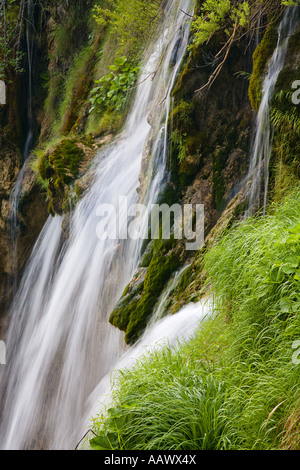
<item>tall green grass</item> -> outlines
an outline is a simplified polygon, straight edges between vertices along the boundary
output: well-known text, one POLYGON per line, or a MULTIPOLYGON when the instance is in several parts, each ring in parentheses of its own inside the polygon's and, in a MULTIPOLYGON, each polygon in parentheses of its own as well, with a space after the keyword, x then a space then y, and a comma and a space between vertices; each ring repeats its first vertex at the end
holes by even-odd
POLYGON ((225 398, 224 384, 218 381, 207 371, 200 373, 192 358, 188 360, 182 356, 181 351, 173 351, 166 347, 140 359, 132 370, 119 371, 115 377, 113 402, 112 407, 107 410, 107 415, 96 418, 94 430, 99 437, 91 441, 92 448, 97 449, 156 450, 168 449, 173 450, 222 448, 222 431, 225 425, 224 417, 219 414, 225 398))
POLYGON ((214 311, 211 318, 203 324, 192 340, 173 351, 166 348, 142 357, 133 369, 117 372, 114 384, 112 407, 94 420, 94 430, 99 437, 91 441, 92 448, 148 449, 184 450, 197 449, 300 449, 300 364, 293 362, 293 343, 300 340, 300 188, 298 188, 279 206, 271 206, 268 215, 249 219, 239 224, 222 237, 205 256, 204 263, 208 285, 213 285, 214 311))

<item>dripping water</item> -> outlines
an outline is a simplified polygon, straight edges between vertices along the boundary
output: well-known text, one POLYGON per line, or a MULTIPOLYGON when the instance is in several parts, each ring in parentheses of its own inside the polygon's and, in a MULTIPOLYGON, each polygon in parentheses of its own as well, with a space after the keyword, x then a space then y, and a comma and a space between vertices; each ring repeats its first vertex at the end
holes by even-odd
POLYGON ((33 92, 32 88, 33 74, 34 37, 34 11, 35 5, 34 0, 28 0, 27 9, 26 25, 25 29, 27 66, 28 70, 27 75, 27 111, 26 124, 27 126, 25 142, 22 151, 22 166, 10 195, 10 209, 11 213, 10 218, 10 238, 12 246, 12 257, 11 261, 12 265, 11 269, 14 277, 13 286, 14 291, 16 291, 18 270, 18 240, 20 228, 18 217, 18 212, 21 189, 24 177, 27 159, 29 156, 33 141, 33 104, 32 97, 33 92))
POLYGON ((298 8, 291 7, 286 9, 282 20, 278 28, 278 36, 277 45, 269 62, 266 76, 264 80, 262 92, 262 97, 256 121, 256 125, 254 141, 248 177, 252 180, 250 190, 248 209, 247 215, 256 211, 260 206, 261 193, 263 193, 263 200, 262 205, 264 214, 266 212, 267 198, 269 183, 269 168, 273 139, 273 134, 270 115, 272 98, 273 98, 278 77, 284 66, 289 39, 298 21, 298 8))

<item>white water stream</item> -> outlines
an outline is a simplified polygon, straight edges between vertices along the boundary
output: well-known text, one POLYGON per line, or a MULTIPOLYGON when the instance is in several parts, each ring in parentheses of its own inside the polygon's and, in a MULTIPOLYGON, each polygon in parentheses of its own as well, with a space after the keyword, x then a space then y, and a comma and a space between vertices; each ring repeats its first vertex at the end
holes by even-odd
MULTIPOLYGON (((101 240, 97 238, 96 229, 98 223, 97 208, 101 204, 110 204, 117 208, 119 203, 119 197, 127 197, 129 205, 139 202, 137 193, 144 146, 151 130, 152 136, 152 163, 148 186, 144 200, 148 204, 155 203, 161 187, 168 174, 166 170, 167 158, 167 125, 170 103, 170 94, 187 45, 189 34, 189 18, 181 10, 190 11, 192 2, 188 0, 168 0, 166 7, 164 22, 158 33, 158 38, 150 49, 142 71, 141 80, 151 72, 157 70, 155 75, 141 83, 137 91, 133 106, 122 135, 97 157, 94 181, 85 196, 78 205, 70 221, 70 238, 65 242, 61 226, 63 219, 56 217, 48 220, 35 246, 10 312, 10 326, 6 340, 7 350, 7 364, 1 376, 1 400, 0 449, 64 449, 73 448, 78 439, 82 420, 86 418, 89 408, 88 397, 125 350, 123 335, 108 323, 109 315, 137 267, 142 240, 101 240), (152 131, 147 119, 151 111, 152 131)), ((147 220, 144 225, 135 229, 139 232, 147 232, 147 220)), ((121 214, 119 220, 122 230, 127 222, 121 214)))
POLYGON ((291 7, 286 9, 285 13, 278 29, 278 38, 277 45, 269 62, 266 76, 264 80, 262 92, 262 98, 257 116, 254 142, 248 175, 252 180, 249 199, 249 213, 253 212, 259 208, 262 189, 263 182, 263 212, 266 210, 269 181, 269 168, 273 139, 273 134, 271 125, 270 114, 271 102, 274 95, 275 88, 279 75, 282 70, 284 65, 290 36, 296 25, 298 20, 298 9, 291 7))

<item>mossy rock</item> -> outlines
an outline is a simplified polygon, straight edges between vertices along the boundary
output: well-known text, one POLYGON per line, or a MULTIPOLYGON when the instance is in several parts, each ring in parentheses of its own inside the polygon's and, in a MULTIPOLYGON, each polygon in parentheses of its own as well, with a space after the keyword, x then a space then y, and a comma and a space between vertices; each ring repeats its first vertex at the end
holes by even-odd
POLYGON ((189 132, 192 126, 194 126, 193 121, 193 116, 194 106, 191 101, 187 102, 188 101, 181 100, 177 106, 173 110, 169 118, 169 125, 172 125, 173 129, 177 129, 183 132, 189 132))
POLYGON ((60 215, 69 210, 69 193, 70 186, 78 175, 79 173, 80 164, 84 157, 83 149, 78 146, 78 142, 74 140, 64 139, 51 151, 42 156, 39 161, 38 166, 39 175, 44 182, 47 188, 47 193, 49 201, 49 213, 52 215, 58 214, 60 215))
POLYGON ((139 288, 131 291, 127 289, 111 315, 109 320, 111 324, 126 332, 125 338, 126 344, 132 344, 136 342, 145 328, 159 297, 172 273, 182 264, 184 259, 183 246, 178 243, 173 239, 168 240, 155 240, 152 248, 153 252, 153 256, 148 268, 143 282, 139 284, 139 288))
POLYGON ((262 40, 256 49, 253 55, 253 70, 250 81, 249 88, 249 98, 253 109, 258 111, 260 104, 262 96, 262 85, 265 72, 266 72, 268 63, 277 44, 277 38, 278 38, 276 25, 272 24, 266 31, 262 40))
POLYGON ((190 176, 195 175, 199 170, 200 165, 201 161, 201 154, 197 154, 199 155, 189 155, 180 163, 179 168, 179 175, 184 174, 190 176))
POLYGON ((154 241, 152 240, 147 246, 144 252, 142 260, 140 264, 141 267, 147 267, 149 266, 153 256, 153 247, 154 241))

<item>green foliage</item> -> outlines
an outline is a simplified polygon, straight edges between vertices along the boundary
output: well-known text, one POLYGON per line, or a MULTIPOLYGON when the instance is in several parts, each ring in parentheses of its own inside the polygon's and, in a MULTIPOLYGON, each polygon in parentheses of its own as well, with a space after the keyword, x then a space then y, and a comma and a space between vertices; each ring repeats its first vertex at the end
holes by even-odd
POLYGON ((188 156, 193 156, 198 153, 199 149, 201 146, 201 135, 195 127, 194 118, 194 104, 191 102, 180 100, 171 113, 169 120, 169 124, 172 129, 172 142, 175 147, 179 164, 185 162, 188 156))
POLYGON ((202 3, 199 13, 192 24, 192 30, 194 34, 194 39, 192 47, 194 46, 198 47, 210 40, 212 36, 223 30, 228 37, 236 34, 237 30, 252 29, 252 21, 258 11, 268 14, 280 13, 282 9, 282 5, 287 6, 294 6, 299 5, 299 0, 290 0, 274 1, 272 6, 270 2, 262 0, 245 0, 238 2, 231 0, 207 0, 202 3))
POLYGON ((295 6, 299 5, 299 0, 282 0, 282 4, 285 6, 295 6))
POLYGON ((94 17, 96 21, 100 26, 109 25, 111 32, 115 37, 119 48, 116 54, 130 56, 130 60, 134 60, 139 56, 148 40, 150 39, 161 16, 161 0, 153 0, 150 2, 147 0, 106 0, 107 8, 97 5, 94 8, 94 17))
POLYGON ((264 325, 269 325, 286 327, 286 314, 290 313, 291 315, 299 309, 299 291, 300 245, 298 215, 300 211, 299 201, 294 196, 292 205, 290 200, 272 216, 250 220, 241 225, 237 229, 230 231, 206 257, 206 267, 214 281, 214 290, 223 303, 230 304, 232 315, 247 310, 249 323, 262 321, 264 325), (217 260, 222 252, 222 259, 217 260))
POLYGON ((21 20, 21 16, 22 6, 18 0, 6 0, 1 2, 0 7, 0 32, 1 30, 0 39, 0 79, 6 78, 7 72, 11 69, 19 73, 23 71, 21 62, 22 62, 23 53, 20 49, 20 40, 23 29, 23 23, 21 20))
POLYGON ((193 45, 198 47, 208 41, 215 33, 221 29, 225 29, 225 32, 229 37, 232 33, 232 27, 237 25, 244 28, 247 24, 250 13, 250 5, 248 1, 244 1, 239 4, 230 0, 207 0, 202 4, 200 13, 192 24, 192 30, 194 33, 194 38, 193 45))
POLYGON ((110 73, 98 80, 94 80, 96 85, 91 92, 91 96, 90 101, 92 105, 90 109, 90 113, 96 109, 99 112, 103 112, 108 109, 116 110, 118 111, 123 110, 127 103, 128 103, 129 93, 135 85, 139 72, 139 67, 134 65, 128 61, 126 57, 119 57, 115 59, 114 64, 109 67, 111 71, 110 73))
POLYGON ((172 134, 172 143, 177 146, 178 152, 178 159, 179 163, 182 163, 187 157, 187 152, 185 138, 186 138, 188 134, 186 133, 182 133, 182 134, 176 129, 175 129, 172 134))

